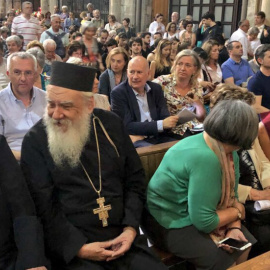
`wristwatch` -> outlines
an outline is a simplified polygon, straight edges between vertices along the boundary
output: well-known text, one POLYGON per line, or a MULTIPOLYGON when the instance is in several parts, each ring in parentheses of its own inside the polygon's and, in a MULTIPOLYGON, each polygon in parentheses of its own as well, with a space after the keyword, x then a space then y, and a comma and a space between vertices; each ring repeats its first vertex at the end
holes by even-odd
POLYGON ((231 206, 236 209, 237 209, 238 213, 237 215, 239 220, 241 220, 242 216, 241 211, 235 206, 231 206))

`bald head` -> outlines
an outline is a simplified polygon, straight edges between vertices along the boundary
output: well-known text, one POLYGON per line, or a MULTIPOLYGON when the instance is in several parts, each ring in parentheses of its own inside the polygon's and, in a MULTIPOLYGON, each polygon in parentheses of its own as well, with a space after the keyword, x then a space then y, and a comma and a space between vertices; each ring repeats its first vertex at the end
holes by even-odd
POLYGON ((242 20, 244 21, 240 21, 239 24, 239 28, 245 32, 246 33, 247 33, 250 27, 250 25, 249 20, 242 20))
POLYGON ((149 66, 147 61, 146 58, 145 58, 142 56, 137 56, 133 58, 129 61, 128 68, 128 70, 130 66, 135 64, 136 66, 136 64, 141 65, 143 69, 147 72, 149 70, 149 66))
POLYGON ((147 80, 149 76, 149 66, 147 61, 144 57, 140 56, 136 56, 129 61, 127 73, 129 85, 133 88, 132 89, 141 94, 144 93, 145 90, 144 90, 147 80))

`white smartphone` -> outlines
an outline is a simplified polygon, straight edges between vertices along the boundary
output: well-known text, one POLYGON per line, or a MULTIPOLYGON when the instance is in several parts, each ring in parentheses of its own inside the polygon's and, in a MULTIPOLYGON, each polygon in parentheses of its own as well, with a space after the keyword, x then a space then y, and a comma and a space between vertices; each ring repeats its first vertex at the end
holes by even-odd
POLYGON ((229 246, 234 249, 242 251, 246 249, 252 245, 250 242, 246 242, 238 240, 231 238, 226 238, 224 239, 218 243, 221 244, 225 244, 229 246))

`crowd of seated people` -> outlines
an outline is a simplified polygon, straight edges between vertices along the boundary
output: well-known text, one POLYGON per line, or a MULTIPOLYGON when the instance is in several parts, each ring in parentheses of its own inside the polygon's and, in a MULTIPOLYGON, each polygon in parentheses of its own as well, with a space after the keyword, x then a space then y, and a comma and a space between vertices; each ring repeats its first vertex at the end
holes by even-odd
MULTIPOLYGON (((38 22, 37 39, 29 40, 29 33, 16 34, 11 26, 16 12, 10 11, 1 30, 0 49, 0 94, 0 141, 11 165, 14 169, 14 177, 22 178, 12 154, 23 169, 32 198, 26 192, 22 199, 28 213, 21 213, 25 219, 37 215, 43 225, 45 238, 45 245, 39 237, 28 244, 32 247, 37 243, 44 246, 54 269, 107 269, 106 263, 113 269, 129 263, 135 269, 145 269, 143 264, 156 265, 155 269, 167 269, 151 256, 146 246, 140 263, 135 259, 139 246, 138 228, 143 210, 144 218, 142 226, 146 234, 158 247, 186 260, 199 269, 224 269, 270 250, 270 240, 267 236, 270 229, 270 217, 256 213, 253 208, 254 201, 270 199, 270 106, 267 88, 270 82, 270 49, 264 12, 257 13, 254 27, 248 30, 249 20, 239 21, 239 28, 226 43, 221 25, 215 21, 215 15, 209 12, 203 15, 198 30, 190 15, 180 21, 177 11, 172 14, 172 19, 167 25, 163 25, 163 15, 159 12, 147 29, 137 34, 129 18, 123 18, 122 25, 112 13, 108 17, 108 24, 103 20, 99 11, 89 3, 78 19, 65 5, 61 13, 56 5, 53 13, 40 14, 37 19, 31 16, 32 2, 25 2, 20 19, 30 16, 32 24, 38 22), (146 192, 143 186, 143 171, 135 149, 177 140, 182 140, 169 150, 150 182, 146 192), (253 247, 241 252, 233 251, 226 246, 217 248, 217 242, 225 236, 251 242, 253 247), (257 95, 260 99, 263 111, 256 114, 252 107, 257 95), (111 178, 116 180, 115 195, 109 192, 111 178), (99 222, 107 228, 94 229, 99 222), (91 222, 85 218, 90 208, 91 222), (87 189, 93 187, 90 199, 87 189), (254 53, 242 55, 250 49, 254 53), (64 176, 69 180, 66 184, 63 180, 64 176), (138 202, 137 209, 131 204, 138 202), (74 233, 74 237, 68 237, 69 233, 74 233), (68 201, 73 199, 74 207, 68 201), (85 192, 80 200, 80 192, 85 192)), ((37 250, 33 261, 21 260, 20 242, 15 235, 18 250, 9 247, 5 250, 26 269, 46 270, 51 267, 42 248, 37 250)), ((15 226, 14 233, 28 227, 21 223, 20 212, 18 208, 7 216, 17 222, 8 226, 15 226)), ((3 179, 3 188, 0 183, 0 192, 13 192, 3 179)), ((14 180, 14 189, 21 187, 23 192, 28 187, 14 180)), ((30 230, 40 231, 39 223, 35 220, 30 230)), ((8 209, 19 206, 13 204, 8 200, 8 209)), ((0 254, 0 266, 5 263, 0 254)), ((4 163, 0 154, 0 168, 4 163)), ((1 180, 4 171, 0 170, 1 180)))

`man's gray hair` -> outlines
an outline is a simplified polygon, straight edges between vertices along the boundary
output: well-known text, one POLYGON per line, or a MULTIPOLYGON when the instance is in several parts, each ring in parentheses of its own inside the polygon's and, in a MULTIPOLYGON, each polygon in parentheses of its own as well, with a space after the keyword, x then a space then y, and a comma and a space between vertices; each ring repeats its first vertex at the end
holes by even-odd
POLYGON ((52 16, 51 14, 50 20, 51 18, 51 22, 52 22, 54 18, 58 18, 61 19, 60 15, 58 14, 53 14, 52 16))
POLYGON ((19 48, 20 47, 22 46, 22 41, 17 35, 13 35, 11 36, 6 39, 6 43, 11 42, 15 42, 19 48))
POLYGON ((45 55, 40 48, 36 47, 32 48, 28 50, 27 49, 27 53, 31 54, 31 55, 35 56, 36 59, 39 66, 43 69, 43 68, 45 64, 45 55))
POLYGON ((88 3, 86 7, 89 8, 90 7, 94 8, 94 5, 92 3, 88 3))
POLYGON ((18 57, 20 59, 29 59, 33 61, 34 65, 34 70, 37 71, 37 61, 35 57, 31 54, 26 52, 14 52, 16 53, 12 53, 7 59, 7 69, 10 73, 10 70, 11 60, 16 57, 18 57))
POLYGON ((45 41, 44 39, 43 45, 44 49, 49 45, 51 45, 55 47, 55 50, 57 46, 55 41, 52 39, 46 39, 45 41))
POLYGON ((27 1, 26 1, 22 3, 22 9, 27 5, 31 4, 29 5, 33 6, 33 4, 31 2, 27 1))
POLYGON ((64 6, 63 4, 62 9, 64 9, 68 10, 68 8, 65 4, 64 6))
POLYGON ((204 122, 204 129, 207 134, 211 137, 223 143, 235 146, 240 147, 245 150, 251 149, 253 143, 258 134, 258 117, 256 113, 253 108, 244 102, 239 100, 222 100, 212 109, 210 113, 206 118, 204 122))

